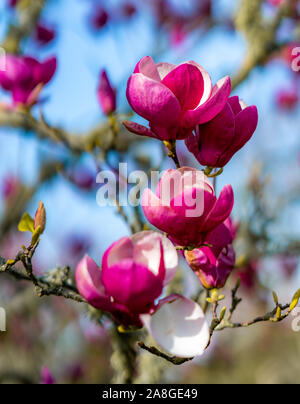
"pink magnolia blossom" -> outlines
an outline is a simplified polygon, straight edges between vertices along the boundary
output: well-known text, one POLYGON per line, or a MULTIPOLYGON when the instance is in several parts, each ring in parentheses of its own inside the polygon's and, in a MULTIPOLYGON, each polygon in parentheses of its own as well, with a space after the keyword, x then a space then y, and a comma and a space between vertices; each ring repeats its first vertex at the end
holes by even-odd
POLYGON ((164 286, 168 284, 175 274, 178 263, 178 258, 176 250, 170 241, 165 236, 152 231, 138 233, 130 237, 125 237, 113 244, 104 254, 102 262, 102 272, 92 259, 86 255, 78 265, 76 271, 76 281, 80 293, 90 304, 97 308, 111 313, 115 320, 126 327, 130 326, 141 327, 145 325, 152 335, 163 348, 172 354, 187 357, 201 355, 208 344, 209 338, 209 328, 202 310, 198 304, 182 296, 174 295, 158 300, 162 293, 164 286))
POLYGON ((300 48, 300 42, 294 41, 295 42, 291 42, 283 48, 283 50, 280 54, 280 55, 283 60, 288 66, 293 71, 297 74, 299 74, 300 70, 299 65, 299 53, 298 49, 300 48))
POLYGON ((170 281, 174 275, 178 264, 177 252, 171 242, 161 234, 154 232, 142 232, 129 237, 124 237, 112 245, 103 255, 102 272, 93 260, 87 256, 77 265, 76 276, 77 286, 82 296, 92 305, 102 310, 111 312, 122 325, 140 325, 139 314, 151 311, 155 305, 155 300, 161 295, 164 285, 170 281))
POLYGON ((225 77, 213 87, 210 77, 203 67, 192 61, 181 64, 177 66, 169 63, 163 63, 155 64, 152 58, 148 56, 142 59, 137 65, 134 72, 128 81, 127 90, 127 98, 129 103, 134 111, 149 122, 150 129, 136 123, 127 121, 124 123, 128 130, 137 134, 164 140, 184 139, 191 133, 195 126, 209 121, 222 111, 228 99, 231 89, 231 82, 229 77, 225 77))
POLYGON ((284 255, 279 257, 279 262, 281 265, 282 270, 284 274, 287 278, 291 278, 296 272, 298 268, 299 262, 299 258, 295 256, 291 255, 284 255))
POLYGON ((185 257, 190 267, 195 272, 202 284, 206 289, 221 288, 224 286, 235 265, 235 253, 232 245, 234 232, 231 226, 232 224, 229 218, 224 223, 220 225, 208 235, 205 241, 209 246, 202 247, 191 251, 185 251, 185 257))
POLYGON ((8 0, 8 5, 13 8, 18 4, 19 0, 8 0))
POLYGON ((44 366, 43 365, 41 372, 41 384, 45 384, 51 385, 56 384, 56 382, 51 372, 48 367, 44 366))
POLYGON ((298 105, 299 101, 299 96, 296 90, 294 89, 282 89, 277 93, 276 98, 276 103, 279 108, 284 111, 287 111, 292 110, 298 105))
POLYGON ((45 45, 49 43, 55 39, 56 33, 54 29, 46 26, 44 23, 38 23, 36 27, 35 38, 37 42, 41 45, 45 45))
POLYGON ((224 187, 218 199, 215 195, 213 186, 203 172, 189 167, 184 167, 177 170, 169 170, 165 172, 158 186, 155 195, 150 189, 146 189, 143 194, 142 203, 143 210, 146 217, 150 223, 162 231, 166 232, 173 241, 179 245, 184 246, 199 246, 203 244, 208 234, 227 219, 231 213, 234 202, 234 197, 232 187, 228 185, 224 187))
POLYGON ((110 82, 107 74, 105 70, 102 70, 101 74, 100 75, 100 80, 98 88, 98 99, 102 110, 104 114, 108 115, 114 112, 116 108, 116 91, 112 86, 110 82))
POLYGON ((277 7, 278 6, 282 5, 286 0, 267 0, 268 3, 272 5, 277 7))
POLYGON ((242 287, 247 291, 250 292, 254 291, 254 290, 258 283, 259 262, 257 260, 253 260, 247 264, 247 266, 241 268, 236 272, 235 273, 237 278, 240 278, 242 287))
POLYGON ((2 187, 2 195, 3 199, 7 202, 16 196, 21 187, 21 183, 17 177, 11 175, 7 175, 3 180, 2 187))
POLYGON ((134 16, 136 14, 137 10, 136 5, 131 2, 128 1, 121 5, 121 11, 122 15, 126 18, 130 18, 134 16))
POLYGON ((24 105, 30 107, 38 101, 39 94, 43 86, 47 84, 52 78, 56 70, 56 64, 57 66, 56 58, 52 57, 41 63, 37 60, 28 56, 23 56, 7 55, 5 61, 6 67, 5 71, 0 71, 0 84, 3 89, 10 92, 12 94, 13 106, 24 105))
POLYGON ((99 6, 95 9, 93 9, 93 15, 92 13, 91 21, 92 25, 95 30, 101 30, 108 22, 110 18, 109 14, 108 13, 102 6, 99 6))
POLYGON ((201 125, 196 130, 196 134, 191 134, 186 140, 186 145, 190 151, 203 166, 216 167, 224 167, 230 161, 234 154, 238 151, 249 141, 256 129, 258 121, 258 115, 256 106, 246 107, 244 103, 236 96, 230 98, 222 111, 211 121, 201 125))

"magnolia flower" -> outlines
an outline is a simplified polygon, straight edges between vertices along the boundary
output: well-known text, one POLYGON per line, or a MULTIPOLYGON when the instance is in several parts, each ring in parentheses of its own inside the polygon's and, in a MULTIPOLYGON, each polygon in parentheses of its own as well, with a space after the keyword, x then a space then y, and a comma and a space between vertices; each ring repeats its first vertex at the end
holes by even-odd
POLYGON ((170 238, 176 243, 181 246, 199 246, 203 244, 208 234, 227 219, 232 211, 234 200, 232 187, 228 185, 224 187, 218 199, 215 195, 213 186, 203 172, 189 167, 184 167, 177 170, 167 170, 163 176, 158 186, 155 194, 149 189, 145 189, 142 199, 142 205, 144 213, 149 222, 162 231, 167 233, 170 238))
POLYGON ((209 332, 202 310, 197 304, 181 296, 175 295, 159 300, 164 287, 168 284, 175 274, 178 263, 178 258, 176 250, 170 241, 164 235, 151 231, 138 233, 130 237, 125 237, 115 243, 105 252, 102 262, 102 272, 92 259, 86 255, 78 265, 76 271, 76 282, 80 293, 90 304, 99 309, 108 312, 121 324, 126 327, 132 326, 140 328, 145 325, 163 348, 173 354, 188 357, 202 354, 208 342, 209 332), (181 332, 184 326, 186 332, 181 332), (161 333, 157 330, 161 326, 161 333), (165 313, 170 313, 168 317, 165 313))
POLYGON ((95 9, 93 9, 93 15, 92 13, 91 23, 93 27, 95 30, 99 30, 103 28, 108 22, 110 18, 110 17, 107 11, 101 6, 97 6, 97 8, 95 9))
POLYGON ((272 5, 277 7, 278 6, 282 5, 286 0, 267 0, 268 3, 272 5))
POLYGON ((38 23, 36 27, 35 36, 36 41, 41 45, 45 45, 49 43, 54 39, 56 34, 54 29, 52 28, 47 27, 46 25, 42 23, 38 23))
POLYGON ((196 135, 192 134, 186 139, 186 145, 190 151, 202 165, 212 167, 224 167, 230 161, 234 154, 238 151, 249 141, 256 129, 258 121, 257 107, 253 106, 248 107, 236 96, 230 98, 224 108, 214 119, 209 122, 199 126, 196 130, 196 135))
POLYGON ((195 126, 209 121, 222 111, 229 97, 231 89, 230 77, 226 77, 221 80, 213 87, 210 77, 203 67, 192 61, 184 63, 178 66, 167 63, 160 63, 156 65, 151 57, 146 56, 137 65, 134 72, 128 81, 127 90, 127 98, 129 103, 134 111, 149 122, 150 129, 136 123, 127 121, 124 124, 129 131, 137 134, 156 138, 162 140, 184 139, 191 133, 195 126))
POLYGON ((112 87, 106 72, 105 70, 102 70, 100 76, 100 80, 98 88, 98 99, 102 110, 104 114, 108 115, 114 112, 116 108, 116 90, 112 87))
POLYGON ((52 385, 56 383, 56 382, 51 372, 48 367, 44 366, 43 365, 41 372, 41 384, 45 384, 52 385))
POLYGON ((116 242, 105 252, 102 262, 102 272, 97 266, 95 262, 86 256, 77 267, 76 274, 77 285, 80 293, 91 304, 99 309, 111 312, 122 325, 141 325, 139 315, 150 311, 155 305, 155 301, 161 294, 164 286, 169 283, 175 274, 178 263, 177 253, 171 242, 161 234, 154 232, 142 232, 129 237, 125 237, 116 242))
POLYGON ((7 55, 5 61, 6 68, 5 71, 0 71, 0 86, 5 90, 11 92, 14 106, 23 105, 30 107, 38 101, 39 94, 43 87, 45 85, 51 80, 56 70, 56 58, 53 57, 41 63, 32 57, 26 56, 7 55))
POLYGON ((228 219, 209 234, 205 242, 209 246, 205 246, 191 251, 185 251, 185 257, 189 265, 198 277, 202 284, 206 289, 221 288, 224 286, 235 265, 235 253, 232 245, 233 239, 233 230, 231 227, 231 221, 228 219))
POLYGON ((278 107, 282 110, 286 110, 287 111, 292 110, 298 105, 299 101, 299 96, 296 90, 294 89, 282 89, 277 93, 276 98, 276 103, 278 107))
POLYGON ((8 5, 13 8, 18 4, 19 0, 8 0, 8 5))
POLYGON ((19 190, 21 189, 22 185, 18 178, 11 175, 7 175, 3 180, 2 185, 2 195, 3 199, 7 202, 9 201, 17 195, 19 190))

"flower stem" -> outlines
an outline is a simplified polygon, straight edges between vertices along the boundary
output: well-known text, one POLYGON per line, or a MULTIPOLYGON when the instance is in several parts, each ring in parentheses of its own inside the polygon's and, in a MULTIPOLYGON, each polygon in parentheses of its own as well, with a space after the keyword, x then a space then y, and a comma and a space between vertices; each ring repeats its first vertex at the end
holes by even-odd
POLYGON ((168 156, 173 159, 173 160, 175 164, 177 169, 181 168, 180 167, 180 163, 177 155, 176 146, 176 140, 172 140, 168 141, 164 141, 164 143, 168 150, 169 151, 168 156))

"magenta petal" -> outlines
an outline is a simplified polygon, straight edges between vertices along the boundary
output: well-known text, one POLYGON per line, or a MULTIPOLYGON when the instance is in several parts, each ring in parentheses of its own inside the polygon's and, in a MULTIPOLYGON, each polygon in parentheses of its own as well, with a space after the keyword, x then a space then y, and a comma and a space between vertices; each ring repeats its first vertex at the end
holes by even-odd
POLYGON ((225 221, 225 222, 219 225, 206 236, 205 241, 206 244, 212 245, 211 249, 213 253, 217 256, 220 254, 223 249, 223 248, 227 246, 233 242, 233 238, 231 230, 225 221))
POLYGON ((204 89, 204 81, 200 70, 195 66, 191 64, 187 63, 180 65, 171 71, 161 82, 172 91, 179 101, 184 111, 186 110, 195 108, 199 103, 202 97, 204 89))
POLYGON ((216 84, 214 88, 211 96, 205 103, 201 105, 196 109, 187 111, 184 115, 182 123, 185 127, 193 127, 207 122, 214 118, 218 114, 220 113, 225 106, 230 94, 231 90, 231 82, 230 77, 227 76, 221 80, 216 84))
POLYGON ((90 257, 86 255, 79 263, 77 266, 75 275, 76 281, 77 286, 80 294, 92 305, 97 308, 102 310, 109 311, 113 308, 109 297, 106 293, 105 289, 101 281, 101 270, 97 265, 90 257))
POLYGON ((232 211, 234 203, 234 197, 233 190, 231 185, 226 185, 222 190, 219 197, 214 206, 210 212, 207 218, 203 228, 206 231, 210 231, 214 229, 218 225, 226 220, 230 215, 232 211))
MULTIPOLYGON (((200 126, 199 129, 198 146, 195 150, 189 149, 195 156, 200 163, 205 166, 216 167, 222 167, 223 165, 220 159, 225 151, 226 151, 233 141, 235 136, 235 126, 234 115, 229 104, 227 103, 224 108, 214 119, 207 123, 200 126)), ((189 145, 191 147, 191 141, 189 145)))
POLYGON ((172 233, 178 226, 181 220, 178 216, 169 206, 163 206, 160 200, 150 189, 146 189, 143 194, 141 204, 145 215, 148 221, 154 226, 163 231, 167 233, 172 233))
POLYGON ((162 84, 139 73, 137 74, 133 74, 129 79, 127 89, 127 98, 133 110, 147 120, 155 124, 167 127, 177 126, 176 125, 180 117, 181 109, 179 102, 171 91, 162 84))
POLYGON ((158 298, 162 292, 163 286, 163 279, 159 276, 155 276, 151 270, 144 266, 136 263, 132 260, 126 259, 102 271, 102 280, 108 293, 113 297, 116 303, 119 303, 125 306, 133 313, 148 313, 151 309, 156 298, 158 298))
POLYGON ((251 138, 257 127, 258 121, 258 112, 256 106, 250 106, 243 110, 236 116, 235 123, 236 128, 235 131, 236 132, 234 141, 229 151, 234 154, 244 146, 251 138))
POLYGON ((30 68, 24 63, 24 59, 13 55, 7 55, 5 61, 5 65, 6 71, 0 71, 0 83, 2 87, 6 90, 10 91, 17 86, 26 82, 30 81, 31 75, 30 68))
POLYGON ((146 56, 139 61, 134 71, 134 73, 140 73, 147 77, 159 82, 161 81, 156 64, 150 56, 146 56))
MULTIPOLYGON (((201 188, 194 188, 185 189, 181 194, 174 197, 171 201, 170 205, 174 211, 188 223, 190 221, 193 223, 202 223, 206 217, 207 213, 212 209, 215 204, 216 199, 213 194, 201 188)), ((201 230, 199 227, 199 231, 201 230)))
POLYGON ((158 136, 148 128, 144 126, 134 122, 130 121, 124 121, 123 124, 126 128, 126 129, 132 133, 143 136, 154 138, 158 139, 158 136))
POLYGON ((228 99, 228 102, 234 114, 235 115, 236 115, 242 111, 242 106, 241 108, 240 100, 238 96, 233 96, 228 99))
POLYGON ((193 61, 189 61, 188 63, 193 65, 197 67, 201 73, 203 78, 204 84, 203 96, 202 97, 200 103, 201 105, 205 103, 208 100, 212 93, 213 88, 211 79, 208 73, 202 66, 197 63, 193 61))
POLYGON ((119 261, 127 259, 131 259, 133 256, 134 250, 134 246, 130 237, 123 237, 117 241, 112 244, 105 252, 102 259, 102 271, 106 270, 109 266, 111 266, 115 264, 119 261))
POLYGON ((55 57, 53 57, 48 59, 44 62, 43 63, 39 63, 35 68, 33 74, 34 74, 34 78, 37 84, 40 83, 47 84, 52 78, 56 70, 57 66, 57 61, 55 57))

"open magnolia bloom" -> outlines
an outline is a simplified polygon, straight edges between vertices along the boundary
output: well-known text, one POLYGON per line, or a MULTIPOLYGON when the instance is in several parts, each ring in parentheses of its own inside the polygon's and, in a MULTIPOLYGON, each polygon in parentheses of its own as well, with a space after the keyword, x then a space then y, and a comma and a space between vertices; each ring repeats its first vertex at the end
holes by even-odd
POLYGON ((133 110, 139 115, 148 121, 150 129, 136 123, 127 121, 124 123, 128 130, 134 133, 159 139, 163 141, 167 140, 184 139, 191 133, 195 126, 209 121, 222 111, 229 97, 231 89, 231 82, 229 77, 225 77, 213 87, 210 77, 203 67, 192 61, 186 62, 177 66, 169 63, 161 63, 155 64, 152 58, 147 56, 138 63, 133 74, 129 79, 127 87, 127 99, 133 110))
MULTIPOLYGON (((157 326, 155 325, 153 335, 161 346, 170 352, 181 356, 184 352, 178 341, 180 337, 187 342, 187 338, 197 338, 197 344, 203 338, 204 316, 200 307, 192 301, 176 295, 176 298, 159 300, 164 288, 171 280, 175 274, 178 263, 178 257, 177 252, 172 243, 164 236, 156 232, 151 231, 134 234, 130 237, 125 237, 116 242, 105 252, 102 262, 102 271, 90 257, 85 256, 78 265, 76 271, 76 281, 79 292, 91 305, 99 309, 110 313, 118 323, 126 327, 134 327, 141 328, 144 323, 148 325, 160 318, 164 311, 164 307, 168 306, 166 310, 171 310, 172 315, 165 322, 162 326, 162 330, 168 329, 168 334, 165 342, 162 335, 157 334, 157 326), (193 323, 195 318, 198 322, 195 327, 190 327, 190 336, 186 333, 181 336, 177 333, 183 322, 193 323), (174 328, 174 322, 178 315, 179 328, 174 328), (200 334, 194 335, 196 329, 200 334), (171 339, 175 339, 172 345, 171 339), (199 321, 201 317, 201 328, 199 321)), ((203 352, 201 343, 195 350, 195 355, 203 352)), ((189 357, 191 352, 189 348, 184 356, 189 357)), ((207 346, 207 338, 202 344, 207 346)))
POLYGON ((40 62, 32 57, 26 56, 6 55, 5 60, 5 70, 0 72, 0 86, 5 90, 11 93, 13 102, 13 106, 22 105, 30 107, 38 101, 39 94, 43 87, 45 85, 51 80, 56 70, 56 64, 57 66, 56 58, 52 57, 43 62, 40 62))
POLYGON ((256 129, 258 122, 258 114, 256 106, 247 107, 243 101, 239 100, 239 97, 235 96, 230 98, 221 112, 212 120, 204 124, 197 126, 196 131, 196 135, 192 134, 185 141, 186 145, 189 150, 203 166, 216 167, 224 167, 239 150, 250 140, 256 129))
POLYGON ((166 171, 161 180, 158 186, 155 194, 149 189, 145 189, 142 199, 142 205, 144 213, 149 222, 162 231, 167 233, 171 240, 180 246, 201 246, 205 241, 209 233, 226 220, 231 213, 233 207, 234 201, 233 191, 230 185, 225 186, 221 192, 219 198, 215 197, 214 189, 208 178, 204 174, 203 172, 189 167, 183 167, 176 170, 171 169, 166 171))

